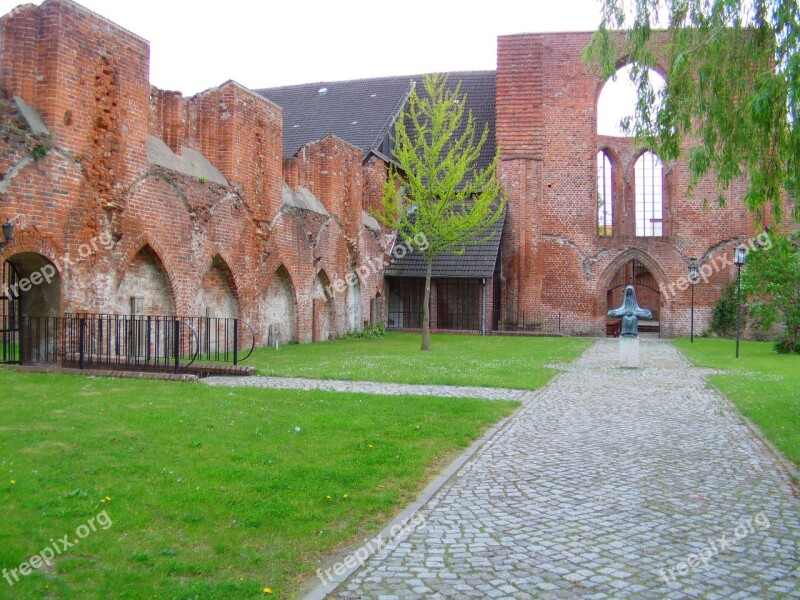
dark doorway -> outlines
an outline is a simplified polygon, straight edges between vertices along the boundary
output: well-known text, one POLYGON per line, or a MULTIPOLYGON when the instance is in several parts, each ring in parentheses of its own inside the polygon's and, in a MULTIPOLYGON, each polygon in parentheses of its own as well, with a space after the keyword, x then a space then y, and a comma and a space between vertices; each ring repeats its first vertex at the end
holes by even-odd
POLYGON ((61 286, 60 275, 52 262, 38 253, 24 252, 13 255, 3 263, 3 287, 0 299, 0 311, 2 315, 2 354, 4 363, 32 363, 51 362, 55 359, 58 337, 58 320, 61 304, 61 286))

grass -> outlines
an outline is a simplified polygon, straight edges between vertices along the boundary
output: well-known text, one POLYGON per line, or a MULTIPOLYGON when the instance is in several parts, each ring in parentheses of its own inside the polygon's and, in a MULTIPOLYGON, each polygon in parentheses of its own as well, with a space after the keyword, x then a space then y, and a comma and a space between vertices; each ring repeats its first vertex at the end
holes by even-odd
POLYGON ((675 344, 695 365, 726 370, 725 374, 711 376, 711 383, 734 402, 742 413, 762 430, 765 436, 796 464, 800 465, 800 355, 786 355, 773 352, 773 343, 742 341, 740 349, 740 357, 735 359, 735 341, 723 339, 697 338, 692 345, 688 339, 675 340, 675 344))
MULTIPOLYGON (((0 449, 0 568, 12 569, 65 535, 74 540, 79 527, 105 510, 112 525, 98 528, 46 566, 10 587, 0 577, 0 597, 29 598, 279 598, 293 595, 315 570, 319 559, 337 548, 376 532, 403 506, 415 497, 431 476, 493 423, 513 410, 515 403, 419 397, 377 397, 365 395, 235 388, 213 388, 195 384, 18 373, 0 369, 0 385, 4 391, 0 449)), ((297 349, 286 348, 278 356, 298 356, 297 349)))
POLYGON ((538 389, 547 383, 556 372, 546 364, 571 362, 592 344, 591 339, 565 338, 478 336, 437 334, 432 336, 431 351, 420 352, 421 334, 389 333, 384 338, 368 339, 345 338, 318 344, 287 345, 278 350, 267 348, 257 349, 246 364, 255 366, 259 374, 266 375, 361 381, 500 387, 523 389, 538 389))

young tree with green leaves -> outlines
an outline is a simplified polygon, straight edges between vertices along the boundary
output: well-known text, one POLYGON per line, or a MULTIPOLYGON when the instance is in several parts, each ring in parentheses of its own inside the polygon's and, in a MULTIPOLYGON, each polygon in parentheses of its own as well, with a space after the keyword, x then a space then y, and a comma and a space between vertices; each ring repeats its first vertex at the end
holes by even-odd
POLYGON ((489 166, 480 169, 478 160, 489 135, 488 124, 479 135, 472 112, 465 115, 465 97, 460 93, 461 83, 451 89, 445 76, 428 74, 422 81, 423 92, 412 89, 405 108, 395 122, 394 149, 393 157, 398 165, 390 167, 382 201, 382 211, 375 212, 375 216, 386 226, 397 231, 408 246, 425 258, 427 268, 423 304, 422 350, 430 350, 430 289, 433 260, 444 253, 462 254, 466 244, 484 242, 491 238, 491 228, 501 217, 505 208, 506 199, 496 175, 499 150, 489 166))
POLYGON ((796 232, 788 236, 770 233, 768 240, 762 247, 748 253, 746 265, 742 274, 743 291, 748 301, 748 314, 758 327, 769 329, 777 322, 784 325, 784 338, 776 344, 776 349, 782 352, 800 352, 800 233, 796 232))
MULTIPOLYGON (((690 190, 707 173, 714 172, 720 189, 720 201, 725 202, 725 189, 735 180, 745 176, 748 186, 744 202, 759 218, 769 206, 778 224, 782 218, 782 200, 786 194, 797 200, 800 193, 800 5, 794 0, 602 0, 602 22, 585 54, 586 61, 599 63, 604 78, 615 73, 618 59, 623 56, 634 64, 631 75, 638 90, 637 108, 627 130, 655 149, 663 161, 677 159, 685 143, 689 140, 688 163, 691 175, 690 190), (648 73, 658 61, 651 41, 657 27, 666 29, 667 43, 661 49, 667 85, 657 94, 650 85, 648 73), (612 30, 621 30, 625 35, 621 46, 612 30)), ((800 221, 800 206, 796 201, 792 209, 795 219, 800 221)))

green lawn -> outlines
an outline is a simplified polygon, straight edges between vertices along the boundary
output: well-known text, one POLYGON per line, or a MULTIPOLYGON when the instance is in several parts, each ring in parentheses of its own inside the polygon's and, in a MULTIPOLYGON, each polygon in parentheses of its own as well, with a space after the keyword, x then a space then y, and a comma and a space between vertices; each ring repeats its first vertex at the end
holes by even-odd
POLYGON ((255 366, 259 374, 267 375, 362 381, 501 387, 523 389, 539 389, 551 379, 555 371, 545 366, 549 363, 564 363, 572 361, 591 345, 592 340, 583 338, 566 338, 478 336, 437 334, 432 336, 431 351, 420 352, 421 334, 389 333, 384 338, 368 339, 345 338, 318 344, 287 345, 279 349, 264 348, 257 350, 245 364, 255 366))
POLYGON ((784 355, 774 352, 772 343, 742 341, 740 349, 740 357, 735 359, 735 341, 722 339, 696 338, 693 345, 686 339, 675 340, 675 345, 689 357, 696 365, 726 370, 725 374, 711 376, 711 382, 738 406, 741 412, 760 428, 766 436, 789 458, 800 465, 800 355, 784 355))
MULTIPOLYGON (((11 586, 0 577, 0 597, 65 599, 78 598, 264 598, 267 586, 275 597, 289 597, 299 589, 301 580, 316 570, 316 561, 331 550, 374 533, 419 492, 427 480, 492 423, 513 410, 515 403, 453 399, 213 388, 198 384, 15 373, 0 369, 0 385, 4 391, 0 441, 0 568, 10 570, 66 535, 75 540, 78 528, 95 518, 96 530, 47 565, 11 586), (105 517, 95 517, 105 509, 112 525, 104 530, 105 517)), ((353 348, 347 343, 281 349, 281 360, 320 348, 317 359, 338 348, 353 348)), ((402 343, 391 337, 383 346, 389 354, 402 343)), ((443 354, 450 343, 438 339, 438 352, 443 354)), ((487 352, 481 357, 490 362, 497 360, 487 352)))

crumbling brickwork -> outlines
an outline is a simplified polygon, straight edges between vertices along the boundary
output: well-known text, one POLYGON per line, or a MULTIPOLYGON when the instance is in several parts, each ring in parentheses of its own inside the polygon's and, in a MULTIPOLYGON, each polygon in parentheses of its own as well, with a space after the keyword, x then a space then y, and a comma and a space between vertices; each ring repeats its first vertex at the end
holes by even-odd
MULTIPOLYGON (((0 216, 14 220, 15 238, 1 253, 26 276, 48 264, 55 270, 48 292, 29 297, 26 310, 49 315, 73 312, 175 314, 243 318, 255 328, 258 343, 323 340, 345 333, 387 309, 382 267, 393 238, 368 213, 379 206, 387 171, 387 160, 378 150, 366 151, 332 135, 305 145, 289 158, 283 156, 283 109, 231 80, 190 98, 149 85, 149 43, 69 0, 47 0, 39 6, 23 5, 0 19, 0 216)), ((485 328, 526 315, 568 334, 603 334, 607 326, 605 314, 617 288, 633 278, 645 291, 641 302, 656 313, 664 336, 688 333, 690 291, 683 284, 689 263, 717 261, 755 233, 753 220, 741 203, 742 185, 732 187, 727 208, 704 200, 718 196, 713 181, 704 181, 687 197, 688 173, 685 163, 665 164, 663 234, 655 238, 635 235, 634 164, 643 151, 629 139, 597 135, 597 101, 604 82, 581 60, 590 33, 505 35, 498 40, 495 135, 502 152, 499 173, 508 195, 498 296, 487 281, 485 328), (613 165, 613 235, 598 234, 597 152, 604 151, 613 165)), ((705 329, 715 301, 733 269, 716 269, 696 289, 696 330, 705 329)), ((444 300, 441 316, 433 290, 432 318, 446 320, 444 300)))
MULTIPOLYGON (((4 258, 28 271, 36 269, 30 256, 57 269, 49 306, 35 308, 53 315, 69 312, 172 314, 244 318, 256 329, 259 343, 266 343, 270 326, 275 325, 283 341, 311 341, 315 316, 311 300, 321 276, 334 285, 369 256, 385 254, 385 233, 362 225, 362 207, 377 202, 365 190, 361 151, 333 137, 321 141, 297 157, 295 191, 301 184, 324 210, 317 211, 285 201, 281 108, 232 81, 190 98, 149 86, 149 46, 146 41, 69 0, 46 0, 41 6, 23 5, 0 19, 0 78, 2 130, 0 145, 0 217, 15 220, 15 240, 3 249, 4 258), (45 130, 37 132, 30 125, 31 114, 40 117, 45 130)), ((370 316, 370 303, 382 284, 380 272, 369 274, 348 304, 348 285, 327 299, 323 338, 341 335, 370 316)))

